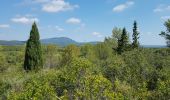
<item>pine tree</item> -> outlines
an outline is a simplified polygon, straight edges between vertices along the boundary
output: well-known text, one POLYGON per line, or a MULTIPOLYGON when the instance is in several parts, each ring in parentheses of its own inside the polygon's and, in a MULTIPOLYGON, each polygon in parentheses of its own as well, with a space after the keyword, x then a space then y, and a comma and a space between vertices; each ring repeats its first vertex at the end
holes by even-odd
POLYGON ((164 24, 165 28, 166 26, 166 31, 162 31, 160 35, 159 33, 159 35, 163 36, 166 40, 168 48, 169 46, 170 48, 170 19, 168 19, 164 24))
POLYGON ((118 46, 117 50, 118 54, 120 54, 128 49, 128 37, 127 32, 125 28, 123 28, 122 35, 121 34, 121 39, 118 40, 118 46))
POLYGON ((39 40, 40 38, 38 29, 36 23, 34 22, 32 26, 31 33, 30 31, 30 36, 26 44, 25 58, 24 65, 24 69, 28 71, 29 70, 37 70, 41 68, 42 67, 43 67, 42 53, 40 40, 39 40))
POLYGON ((137 22, 135 20, 134 22, 133 26, 134 24, 133 29, 133 36, 132 34, 133 40, 132 47, 134 48, 138 48, 139 46, 139 40, 138 42, 139 37, 139 33, 137 29, 137 22))

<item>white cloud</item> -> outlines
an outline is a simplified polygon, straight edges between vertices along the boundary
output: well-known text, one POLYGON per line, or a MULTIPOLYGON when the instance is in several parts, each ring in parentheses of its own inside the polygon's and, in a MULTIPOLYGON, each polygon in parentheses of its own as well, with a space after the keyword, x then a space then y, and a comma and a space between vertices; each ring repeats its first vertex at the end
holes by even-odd
POLYGON ((80 24, 81 22, 82 21, 78 18, 71 17, 73 18, 68 18, 70 19, 66 20, 66 23, 71 24, 80 24))
POLYGON ((5 24, 0 24, 0 28, 9 28, 10 26, 11 25, 5 24))
MULTIPOLYGON (((76 5, 72 5, 68 2, 66 2, 63 0, 49 0, 47 3, 43 4, 42 10, 46 12, 51 12, 52 13, 57 12, 55 13, 59 12, 73 10, 78 7, 80 6, 76 5)), ((41 0, 36 0, 39 1, 41 0)))
POLYGON ((113 8, 113 12, 121 12, 133 5, 134 5, 134 2, 133 1, 129 1, 123 4, 118 5, 113 8))
POLYGON ((100 33, 96 32, 91 33, 94 35, 100 35, 100 33))
POLYGON ((91 34, 100 38, 100 37, 104 37, 100 34, 102 33, 96 32, 94 32, 91 34))
POLYGON ((168 20, 169 18, 170 20, 170 16, 163 16, 160 18, 164 21, 168 20))
MULTIPOLYGON (((79 5, 75 5, 71 4, 70 3, 65 1, 66 0, 23 0, 23 2, 16 5, 23 6, 38 5, 42 6, 41 7, 41 11, 42 10, 46 12, 53 13, 61 12, 65 11, 74 10, 74 9, 79 7, 79 5)), ((36 9, 35 7, 34 9, 36 9)))
POLYGON ((154 12, 162 12, 164 10, 160 8, 156 8, 155 10, 154 8, 154 12))
POLYGON ((49 0, 33 0, 33 2, 39 3, 43 3, 51 1, 49 0))
POLYGON ((59 31, 60 32, 65 30, 59 26, 57 26, 55 27, 57 31, 59 31))
POLYGON ((168 6, 162 5, 160 5, 152 11, 157 12, 159 12, 170 11, 170 5, 168 6))
POLYGON ((17 16, 19 17, 12 18, 11 21, 16 23, 27 24, 32 24, 34 22, 39 22, 39 19, 34 17, 29 16, 25 16, 21 17, 23 16, 17 16))
POLYGON ((150 32, 145 33, 148 35, 152 35, 154 33, 150 32))
POLYGON ((46 3, 52 0, 22 0, 22 2, 15 5, 18 6, 29 6, 35 4, 39 4, 46 3))
POLYGON ((64 31, 65 30, 61 27, 57 25, 58 26, 49 25, 46 27, 41 28, 43 29, 50 32, 55 32, 59 33, 64 31))

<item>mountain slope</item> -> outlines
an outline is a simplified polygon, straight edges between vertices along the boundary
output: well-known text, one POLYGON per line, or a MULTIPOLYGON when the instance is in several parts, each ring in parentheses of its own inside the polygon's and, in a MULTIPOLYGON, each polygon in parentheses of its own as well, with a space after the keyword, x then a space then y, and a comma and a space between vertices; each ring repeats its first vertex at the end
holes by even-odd
POLYGON ((10 46, 17 45, 22 45, 26 43, 25 41, 21 41, 13 40, 12 41, 0 40, 0 45, 6 45, 10 46))
MULTIPOLYGON (((41 39, 41 43, 47 45, 47 44, 51 44, 61 46, 66 46, 70 44, 81 45, 88 43, 91 44, 96 44, 100 42, 95 41, 97 42, 78 42, 66 37, 55 37, 57 38, 53 38, 41 39)), ((0 45, 14 46, 17 45, 23 45, 27 42, 25 41, 20 41, 14 40, 12 41, 0 40, 0 45)), ((166 48, 166 46, 162 45, 141 45, 141 47, 148 48, 166 48)))
POLYGON ((70 44, 80 45, 78 44, 81 44, 69 38, 63 37, 57 37, 59 38, 54 38, 42 39, 41 42, 43 44, 53 44, 61 46, 66 46, 70 44))
MULTIPOLYGON (((52 44, 62 46, 66 46, 70 44, 81 45, 86 44, 84 43, 95 44, 99 43, 97 42, 78 42, 66 37, 56 37, 58 38, 53 38, 41 39, 41 43, 44 44, 52 44)), ((6 45, 10 46, 19 45, 23 45, 27 42, 25 41, 15 41, 17 40, 13 41, 0 40, 0 45, 6 45)))

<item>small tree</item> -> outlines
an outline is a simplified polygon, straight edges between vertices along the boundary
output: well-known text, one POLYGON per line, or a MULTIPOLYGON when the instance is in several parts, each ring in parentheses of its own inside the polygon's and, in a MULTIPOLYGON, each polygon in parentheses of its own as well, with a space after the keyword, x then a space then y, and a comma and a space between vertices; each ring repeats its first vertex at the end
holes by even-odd
POLYGON ((71 44, 72 45, 67 45, 69 46, 65 47, 62 57, 61 65, 65 65, 70 63, 73 59, 79 57, 80 55, 80 48, 78 46, 71 44))
POLYGON ((133 36, 132 34, 133 40, 132 47, 134 48, 138 48, 139 46, 139 40, 138 42, 139 37, 139 33, 137 29, 137 22, 135 20, 134 22, 133 26, 134 24, 133 29, 133 36))
POLYGON ((125 51, 127 50, 128 46, 128 37, 127 32, 125 28, 123 28, 122 35, 121 34, 121 39, 118 40, 118 45, 117 50, 118 54, 120 54, 125 51))
POLYGON ((30 36, 26 44, 25 58, 24 65, 24 69, 28 71, 29 70, 36 70, 40 68, 41 67, 43 67, 43 64, 42 53, 40 39, 39 33, 36 23, 34 22, 32 26, 32 29, 30 33, 30 36))
POLYGON ((170 47, 170 19, 169 19, 164 23, 166 24, 164 24, 167 29, 166 32, 162 31, 161 34, 158 34, 164 37, 167 41, 167 46, 170 47))
POLYGON ((114 27, 112 31, 112 38, 118 40, 121 38, 122 30, 121 28, 115 27, 114 27))

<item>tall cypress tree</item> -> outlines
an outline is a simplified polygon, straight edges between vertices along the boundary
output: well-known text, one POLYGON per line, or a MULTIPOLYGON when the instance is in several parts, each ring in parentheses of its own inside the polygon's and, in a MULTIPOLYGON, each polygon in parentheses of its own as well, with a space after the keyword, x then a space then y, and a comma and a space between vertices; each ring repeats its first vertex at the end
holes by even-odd
POLYGON ((133 36, 132 34, 133 40, 132 47, 134 48, 138 48, 139 46, 139 40, 138 42, 139 37, 139 33, 137 29, 137 23, 138 22, 134 21, 133 28, 133 36))
POLYGON ((30 32, 30 36, 26 44, 25 58, 24 65, 24 69, 28 71, 29 70, 37 70, 41 68, 42 67, 43 67, 42 53, 40 39, 39 33, 36 23, 34 22, 32 26, 32 28, 30 32))
POLYGON ((128 37, 127 32, 125 28, 123 28, 122 35, 121 34, 121 39, 118 40, 118 46, 117 50, 118 54, 120 54, 128 49, 128 37))

